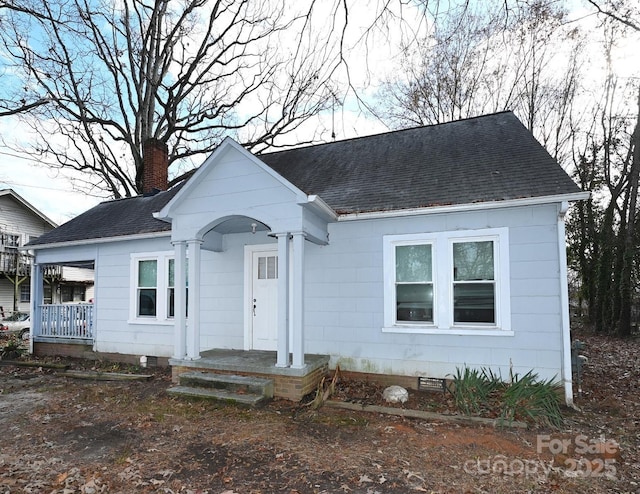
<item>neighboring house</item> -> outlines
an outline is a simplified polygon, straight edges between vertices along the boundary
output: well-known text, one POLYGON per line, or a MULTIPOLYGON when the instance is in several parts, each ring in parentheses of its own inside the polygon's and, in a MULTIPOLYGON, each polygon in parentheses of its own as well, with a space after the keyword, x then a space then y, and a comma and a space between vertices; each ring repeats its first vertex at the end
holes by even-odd
POLYGON ((46 315, 33 335, 36 353, 73 351, 73 344, 116 358, 148 356, 166 358, 177 373, 186 368, 217 369, 213 350, 241 350, 248 363, 255 349, 273 351, 270 374, 286 377, 275 394, 298 399, 318 382, 317 356, 329 355, 328 366, 381 378, 391 376, 395 382, 417 388, 420 377, 445 378, 463 366, 486 367, 503 376, 534 370, 542 378, 556 377, 563 383, 568 404, 572 401, 571 369, 564 219, 570 201, 587 198, 510 111, 471 119, 255 156, 231 139, 226 139, 188 180, 167 191, 152 191, 166 188, 166 145, 151 140, 145 148, 145 196, 105 202, 30 243, 37 265, 78 262, 95 264, 95 305, 90 314, 72 315, 75 321, 89 316, 70 333, 59 319, 48 325, 39 275, 34 277, 34 310, 46 315), (296 391, 285 388, 291 380, 296 391))
POLYGON ((20 250, 26 243, 55 228, 57 225, 13 190, 3 188, 0 192, 0 306, 5 315, 13 311, 28 311, 30 307, 30 257, 20 250))
POLYGON ((94 274, 92 266, 89 263, 88 267, 64 266, 66 265, 58 266, 61 276, 50 285, 45 286, 44 297, 45 303, 57 304, 91 302, 94 297, 94 274))
MULTIPOLYGON (((31 255, 24 248, 25 244, 54 229, 57 225, 13 190, 4 188, 0 193, 0 314, 3 318, 14 311, 29 312, 31 305, 31 255)), ((86 301, 93 297, 93 270, 84 268, 64 267, 49 265, 44 272, 44 301, 48 303, 75 302, 86 301)))

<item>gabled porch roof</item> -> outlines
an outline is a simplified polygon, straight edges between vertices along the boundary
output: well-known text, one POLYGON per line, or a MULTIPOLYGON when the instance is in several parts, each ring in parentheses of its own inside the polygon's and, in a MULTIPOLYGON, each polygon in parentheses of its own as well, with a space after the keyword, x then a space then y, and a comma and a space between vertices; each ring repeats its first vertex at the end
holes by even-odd
POLYGON ((223 233, 249 232, 257 228, 270 230, 274 236, 279 233, 300 231, 304 233, 307 239, 319 244, 328 243, 327 223, 337 219, 335 212, 318 196, 308 195, 230 138, 226 138, 174 196, 153 217, 172 223, 172 241, 202 238, 210 232, 218 230, 223 233))

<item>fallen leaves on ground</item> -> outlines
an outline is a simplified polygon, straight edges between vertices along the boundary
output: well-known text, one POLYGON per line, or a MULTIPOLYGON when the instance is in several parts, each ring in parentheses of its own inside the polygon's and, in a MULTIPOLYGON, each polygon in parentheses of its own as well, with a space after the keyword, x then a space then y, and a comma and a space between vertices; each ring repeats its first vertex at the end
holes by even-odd
MULTIPOLYGON (((81 382, 62 377, 47 368, 0 367, 0 491, 60 494, 143 493, 228 494, 285 492, 290 493, 521 492, 635 492, 640 488, 636 479, 640 478, 639 341, 581 334, 587 346, 582 353, 589 359, 584 371, 581 395, 575 399, 581 411, 565 410, 567 419, 564 429, 505 430, 326 408, 315 410, 278 399, 262 409, 246 409, 230 405, 169 397, 165 392, 171 383, 166 369, 153 369, 154 378, 147 382, 81 382), (611 456, 581 453, 578 437, 595 449, 617 444, 619 449, 611 456), (598 470, 600 459, 613 461, 614 476, 598 470), (563 453, 551 451, 555 441, 568 440, 571 447, 563 453)), ((340 382, 338 392, 343 398, 367 404, 380 404, 382 387, 363 381, 340 382)), ((445 395, 413 391, 408 402, 399 406, 454 413, 445 395)), ((88 366, 86 362, 69 361, 71 366, 88 366)))

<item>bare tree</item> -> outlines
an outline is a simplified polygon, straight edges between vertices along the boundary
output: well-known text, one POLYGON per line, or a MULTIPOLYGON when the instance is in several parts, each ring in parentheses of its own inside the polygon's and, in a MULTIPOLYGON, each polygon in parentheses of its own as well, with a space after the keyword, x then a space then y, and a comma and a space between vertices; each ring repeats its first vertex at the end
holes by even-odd
MULTIPOLYGON (((188 158, 209 154, 225 135, 233 135, 254 151, 278 144, 277 139, 292 133, 308 119, 323 110, 335 98, 335 82, 347 68, 346 32, 350 21, 348 3, 342 0, 293 2, 286 0, 180 0, 124 0, 118 3, 107 0, 0 0, 0 43, 6 63, 2 79, 4 88, 0 93, 0 116, 29 111, 27 118, 37 140, 28 152, 52 166, 79 171, 85 177, 80 186, 95 193, 116 197, 129 196, 141 191, 143 141, 152 137, 168 144, 170 164, 188 162, 188 158)), ((391 12, 387 1, 377 8, 371 28, 384 26, 391 12)))
POLYGON ((529 3, 510 2, 471 4, 464 3, 457 9, 452 9, 435 19, 433 31, 416 53, 407 48, 403 57, 401 75, 386 82, 380 96, 379 117, 396 127, 436 123, 509 109, 513 110, 554 156, 564 159, 570 156, 570 122, 574 117, 574 98, 579 86, 583 46, 581 33, 576 28, 564 26, 565 12, 553 2, 538 1, 529 3), (558 53, 558 46, 566 47, 562 53, 558 53))
POLYGON ((504 108, 499 101, 478 98, 479 94, 492 95, 491 84, 503 82, 499 80, 489 80, 484 77, 489 66, 501 71, 498 48, 494 41, 501 33, 501 26, 497 20, 497 12, 474 10, 464 4, 446 11, 439 12, 429 36, 417 44, 408 44, 402 47, 400 70, 394 70, 395 76, 384 84, 380 96, 379 117, 396 127, 433 124, 494 111, 504 108))
POLYGON ((627 2, 616 0, 587 0, 590 5, 595 8, 596 12, 636 31, 640 31, 640 6, 639 6, 633 2, 627 2))
POLYGON ((630 3, 607 0, 600 1, 588 0, 602 18, 601 28, 605 38, 605 51, 608 62, 608 76, 604 84, 603 97, 593 116, 593 121, 599 123, 599 128, 593 128, 586 135, 594 150, 591 160, 582 160, 577 169, 579 179, 586 178, 585 172, 592 166, 600 170, 597 174, 601 178, 592 183, 591 190, 599 197, 599 201, 590 201, 591 212, 585 211, 585 205, 578 205, 580 221, 582 228, 576 237, 582 237, 580 244, 571 250, 585 262, 588 254, 579 252, 579 245, 589 244, 592 255, 590 263, 582 262, 579 273, 589 293, 589 316, 598 331, 630 336, 633 328, 632 309, 638 303, 636 294, 639 274, 639 261, 637 253, 639 212, 637 203, 640 177, 640 87, 635 79, 630 79, 626 83, 615 74, 611 66, 612 48, 632 32, 640 32, 640 26, 637 21, 640 16, 638 6, 630 3), (635 108, 626 103, 634 100, 634 93, 638 102, 635 108))

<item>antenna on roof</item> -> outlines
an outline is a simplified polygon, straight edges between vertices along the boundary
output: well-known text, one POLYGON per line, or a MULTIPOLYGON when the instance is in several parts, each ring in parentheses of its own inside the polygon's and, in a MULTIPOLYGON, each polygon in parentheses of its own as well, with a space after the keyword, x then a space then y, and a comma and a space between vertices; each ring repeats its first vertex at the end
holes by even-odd
POLYGON ((335 111, 332 107, 332 129, 331 137, 334 142, 336 138, 335 129, 335 111))
POLYGON ((332 130, 331 137, 334 142, 336 138, 335 127, 335 105, 337 101, 337 97, 333 89, 329 88, 332 98, 332 130))

